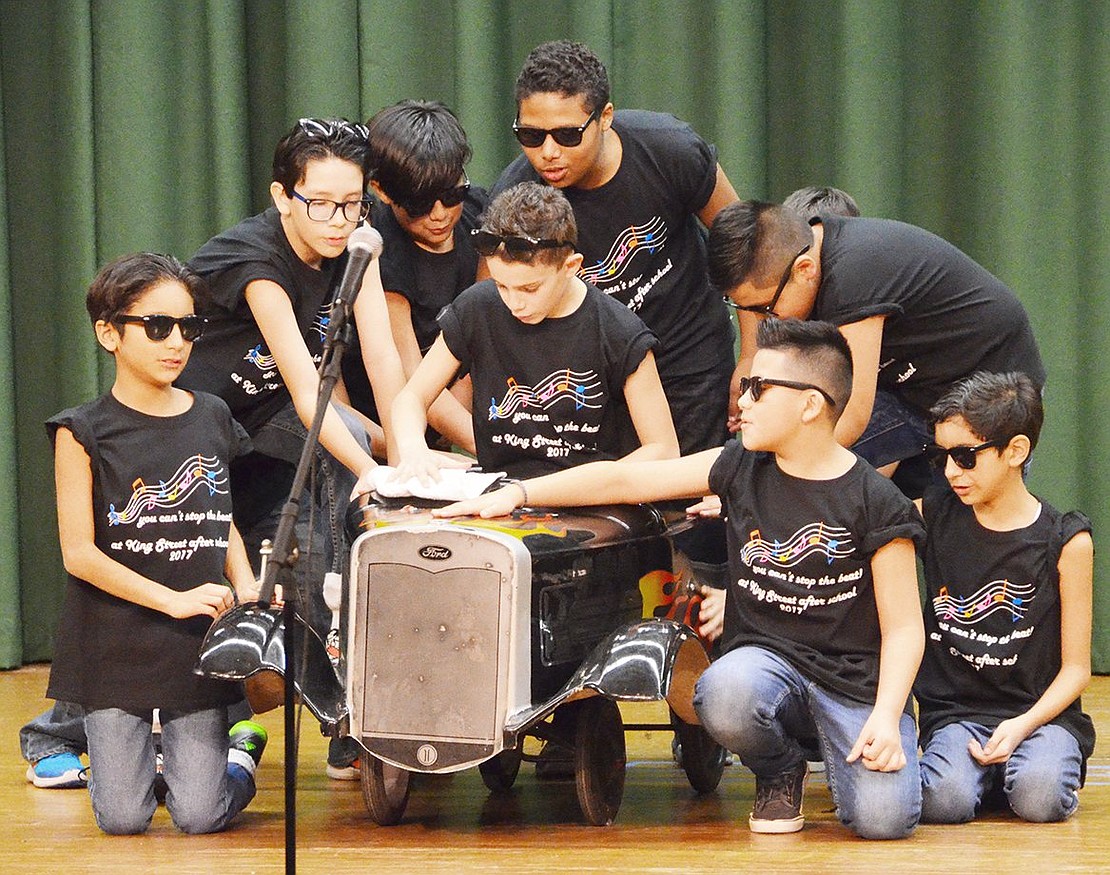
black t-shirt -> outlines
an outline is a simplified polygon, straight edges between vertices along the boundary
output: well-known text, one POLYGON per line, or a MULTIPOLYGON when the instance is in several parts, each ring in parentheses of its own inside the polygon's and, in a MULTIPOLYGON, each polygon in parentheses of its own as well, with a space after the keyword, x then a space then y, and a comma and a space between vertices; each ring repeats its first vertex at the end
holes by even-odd
MULTIPOLYGON (((180 592, 223 579, 232 513, 228 474, 230 460, 249 449, 249 440, 222 400, 198 391, 188 412, 170 417, 153 417, 126 407, 109 394, 87 404, 61 412, 46 423, 52 439, 59 427, 68 428, 90 457, 93 480, 94 543, 104 554, 146 577, 180 592)), ((123 599, 70 575, 62 608, 47 696, 89 708, 199 710, 239 700, 239 685, 194 675, 193 670, 210 618, 178 619, 123 599)))
POLYGON ((728 514, 727 530, 730 578, 722 643, 723 652, 751 644, 776 652, 812 681, 857 701, 873 705, 877 690, 881 639, 871 566, 873 555, 890 541, 903 537, 921 543, 925 531, 914 505, 889 481, 860 459, 846 474, 828 481, 803 480, 781 472, 772 453, 746 451, 738 440, 728 442, 710 472, 709 487, 722 498, 728 514))
POLYGON ((845 325, 876 315, 885 315, 877 385, 894 392, 919 409, 926 412, 953 384, 979 370, 1025 372, 1039 387, 1044 385, 1045 371, 1025 309, 1008 287, 952 244, 921 228, 892 220, 822 216, 821 282, 810 318, 845 325))
MULTIPOLYGON (((919 705, 922 744, 926 744, 935 731, 957 720, 969 720, 991 728, 1030 709, 1057 676, 1061 666, 1061 630, 1058 563, 1063 546, 1078 533, 1091 530, 1090 520, 1078 512, 1063 514, 1043 501, 1038 519, 1028 526, 1014 531, 992 531, 979 524, 973 510, 945 486, 927 491, 922 505, 929 537, 923 552, 926 585, 925 624, 927 640, 925 656, 913 689, 919 705)), ((1052 721, 1075 735, 1085 760, 1092 753, 1095 737, 1093 725, 1078 699, 1052 721)))
MULTIPOLYGON (((472 185, 463 204, 462 214, 453 231, 453 250, 443 253, 432 253, 418 246, 396 220, 391 207, 380 200, 372 206, 370 224, 382 234, 384 247, 379 263, 384 291, 399 294, 408 301, 414 332, 422 354, 426 353, 440 332, 436 318, 443 309, 476 280, 478 256, 471 242, 471 230, 479 226, 479 218, 488 203, 488 196, 482 188, 472 185)), ((344 382, 353 407, 372 417, 376 417, 376 406, 361 358, 360 341, 356 332, 341 365, 344 382)))
MULTIPOLYGON (((716 185, 717 152, 686 124, 667 114, 623 109, 615 114, 613 124, 623 148, 620 166, 614 178, 597 189, 562 188, 573 208, 578 228, 578 249, 585 257, 580 277, 635 311, 660 340, 656 356, 661 379, 668 388, 674 377, 703 373, 734 362, 734 333, 724 304, 710 286, 707 273, 706 234, 696 215, 707 203, 716 185)), ((505 169, 490 193, 494 195, 523 181, 543 182, 523 154, 505 169)))
POLYGON ((318 271, 303 262, 293 250, 282 227, 277 209, 272 207, 207 241, 188 264, 208 281, 213 299, 199 310, 211 320, 203 338, 196 343, 178 385, 215 394, 226 401, 237 419, 252 435, 291 399, 245 298, 246 286, 254 280, 271 280, 280 286, 290 299, 297 323, 311 355, 318 360, 327 326, 333 286, 342 275, 347 259, 346 251, 336 259, 325 259, 318 271))
POLYGON ((582 304, 572 314, 530 325, 517 320, 503 303, 492 279, 471 286, 444 311, 439 320, 448 349, 472 375, 474 400, 472 414, 479 463, 488 471, 505 471, 516 477, 536 476, 591 461, 620 457, 638 445, 624 397, 624 384, 657 341, 638 317, 588 284, 582 304))

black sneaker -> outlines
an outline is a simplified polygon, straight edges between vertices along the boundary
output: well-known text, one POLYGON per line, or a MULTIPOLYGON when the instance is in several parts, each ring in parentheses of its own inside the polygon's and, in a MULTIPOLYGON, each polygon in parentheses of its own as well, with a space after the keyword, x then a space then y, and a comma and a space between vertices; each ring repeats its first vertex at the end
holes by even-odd
POLYGON ((808 772, 807 765, 803 760, 795 769, 767 778, 756 777, 756 800, 748 820, 751 832, 765 834, 781 834, 797 832, 803 828, 804 822, 802 807, 805 783, 808 772))
POLYGON ((253 774, 253 766, 257 766, 261 758, 267 743, 268 736, 264 727, 259 724, 249 720, 242 720, 233 725, 229 731, 229 761, 247 767, 245 761, 248 757, 252 764, 249 769, 253 774))

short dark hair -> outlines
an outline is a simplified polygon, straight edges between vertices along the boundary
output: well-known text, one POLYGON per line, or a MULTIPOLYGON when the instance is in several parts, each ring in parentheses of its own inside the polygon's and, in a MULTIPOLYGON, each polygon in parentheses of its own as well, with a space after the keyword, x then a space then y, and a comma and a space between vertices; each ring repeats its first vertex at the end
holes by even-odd
POLYGON ((123 313, 150 288, 163 282, 179 282, 191 296, 196 307, 206 300, 208 290, 205 280, 173 256, 147 252, 120 256, 102 267, 89 287, 86 297, 86 309, 94 326, 99 321, 109 322, 123 313))
POLYGON ((515 95, 518 111, 522 101, 535 93, 555 93, 568 97, 583 96, 589 110, 599 112, 608 104, 610 97, 610 86, 607 70, 595 53, 582 43, 564 40, 543 43, 533 49, 526 59, 516 81, 515 95))
POLYGON ((794 191, 783 201, 783 205, 794 210, 807 220, 822 214, 849 217, 857 217, 861 215, 858 205, 852 196, 838 188, 807 186, 794 191))
POLYGON ((368 168, 367 161, 367 130, 364 125, 343 119, 323 119, 301 118, 279 142, 275 149, 272 167, 273 180, 281 184, 287 196, 292 197, 294 188, 304 177, 309 161, 334 157, 352 162, 362 170, 365 182, 368 168))
POLYGON ((757 349, 788 351, 805 372, 806 380, 820 386, 837 401, 830 407, 834 420, 842 414, 851 395, 853 375, 853 365, 850 347, 840 330, 831 323, 817 320, 811 321, 788 318, 767 317, 761 321, 757 330, 757 349))
POLYGON ((1003 446, 1020 433, 1030 440, 1030 452, 1037 445, 1044 418, 1043 404, 1040 391, 1026 374, 1019 372, 995 373, 979 371, 951 387, 929 411, 934 423, 945 422, 958 416, 963 418, 971 430, 985 441, 997 442, 1003 446))
POLYGON ((404 199, 438 194, 458 184, 465 164, 470 160, 472 153, 465 133, 458 119, 447 106, 437 101, 403 100, 379 111, 368 122, 368 164, 372 177, 392 199, 404 199))
MULTIPOLYGON (((573 250, 577 244, 577 227, 573 209, 563 193, 558 189, 533 182, 524 182, 505 190, 495 197, 482 217, 481 228, 499 236, 520 236, 566 242, 568 249, 573 250)), ((530 260, 557 264, 568 256, 562 248, 538 249, 530 260)), ((515 260, 502 248, 497 255, 505 260, 515 260)))
POLYGON ((711 226, 708 243, 708 266, 710 281, 722 295, 748 279, 764 283, 775 281, 791 258, 796 256, 799 248, 812 241, 813 234, 806 221, 796 211, 782 205, 759 201, 737 201, 723 208, 717 215, 711 226))

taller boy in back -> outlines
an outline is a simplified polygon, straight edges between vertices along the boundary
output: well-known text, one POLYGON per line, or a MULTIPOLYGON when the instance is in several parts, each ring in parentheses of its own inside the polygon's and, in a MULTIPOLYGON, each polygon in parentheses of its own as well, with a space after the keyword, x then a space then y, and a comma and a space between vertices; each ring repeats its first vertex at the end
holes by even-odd
POLYGON ((913 547, 925 535, 918 513, 893 484, 836 441, 835 426, 849 396, 852 379, 851 356, 844 338, 829 324, 770 319, 761 324, 751 375, 745 378, 740 399, 742 442, 671 461, 596 463, 506 487, 490 495, 446 507, 437 513, 501 515, 520 505, 576 505, 700 496, 710 489, 721 497, 728 515, 729 587, 707 591, 701 610, 703 636, 722 639, 723 654, 700 679, 694 699, 699 715, 710 734, 756 773, 757 794, 749 825, 755 832, 782 833, 801 830, 806 757, 802 741, 818 738, 840 820, 866 838, 902 838, 915 829, 921 800, 914 723, 907 701, 924 643, 913 547))
POLYGON ((541 181, 562 190, 574 210, 583 262, 579 276, 636 312, 659 339, 656 362, 683 453, 720 446, 727 437, 725 421, 729 377, 734 364, 734 333, 725 308, 707 280, 705 231, 723 205, 736 200, 736 194, 717 161, 717 152, 686 124, 667 114, 634 110, 613 111, 606 68, 592 51, 578 42, 558 41, 540 44, 528 55, 516 83, 517 114, 513 130, 525 153, 506 168, 492 190, 493 196, 522 181, 541 181))

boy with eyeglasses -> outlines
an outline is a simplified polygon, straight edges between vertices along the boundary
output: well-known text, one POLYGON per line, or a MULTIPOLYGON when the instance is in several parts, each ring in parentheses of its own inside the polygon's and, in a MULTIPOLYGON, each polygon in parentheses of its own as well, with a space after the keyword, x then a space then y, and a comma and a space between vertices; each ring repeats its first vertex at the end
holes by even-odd
POLYGON ((476 402, 472 414, 478 462, 487 471, 504 471, 516 477, 545 473, 600 458, 666 458, 678 455, 678 445, 654 362, 655 338, 637 316, 578 278, 582 257, 576 250, 578 237, 573 211, 559 190, 526 182, 495 197, 473 237, 475 249, 486 259, 491 277, 464 291, 439 317, 441 333, 394 404, 393 420, 399 452, 398 478, 437 479, 437 466, 423 439, 427 409, 461 367, 471 374, 476 402))
POLYGON ((540 181, 562 190, 574 209, 583 260, 580 277, 634 311, 658 338, 657 363, 683 453, 720 446, 727 438, 726 422, 728 382, 734 366, 734 332, 727 312, 707 282, 705 231, 721 208, 738 197, 717 161, 717 150, 684 123, 668 114, 636 110, 615 111, 610 101, 608 72, 597 56, 580 42, 558 41, 538 45, 526 59, 514 86, 517 112, 513 130, 524 153, 505 169, 491 191, 494 195, 522 181, 540 181))
POLYGON ((1025 374, 980 372, 955 386, 932 407, 937 442, 930 451, 949 484, 926 491, 922 507, 928 535, 923 557, 926 587, 926 651, 914 690, 918 702, 922 748, 923 822, 964 823, 986 808, 1007 807, 1027 822, 1063 821, 1075 811, 1088 757, 1093 753, 1096 732, 1079 699, 1090 678, 1093 554, 1090 520, 1078 512, 1061 513, 1029 492, 1021 472, 1036 445, 1044 416, 1039 388, 1025 374))
MULTIPOLYGON (((366 127, 343 120, 305 118, 297 122, 275 147, 270 207, 209 240, 188 262, 211 286, 211 301, 201 309, 210 322, 204 344, 199 344, 177 384, 223 397, 253 440, 254 452, 231 468, 237 519, 253 561, 263 538, 273 537, 316 407, 320 381, 317 372, 332 301, 347 264, 347 239, 370 212, 365 195, 368 171, 366 127)), ((320 431, 315 492, 302 497, 296 535, 301 554, 297 563, 298 610, 323 642, 331 629, 332 612, 323 598, 324 573, 342 574, 346 565, 345 510, 356 479, 367 477, 376 465, 371 455, 371 442, 380 457, 387 453, 382 429, 333 398, 320 431)), ((352 309, 362 343, 362 359, 387 431, 390 405, 404 381, 402 365, 392 338, 377 260, 372 260, 352 309)))
POLYGON ((232 459, 249 448, 249 440, 223 401, 206 393, 185 391, 173 385, 205 328, 205 320, 194 313, 194 302, 205 291, 203 280, 171 256, 143 253, 117 259, 100 270, 89 289, 86 303, 99 344, 115 359, 115 379, 108 395, 58 414, 47 423, 54 446, 60 545, 69 577, 47 695, 80 710, 88 743, 90 797, 97 825, 108 834, 137 834, 147 830, 156 807, 156 761, 152 731, 153 709, 159 709, 167 809, 177 827, 188 834, 222 831, 255 795, 254 773, 267 739, 263 726, 244 720, 228 729, 228 706, 242 699, 239 685, 197 676, 193 670, 200 644, 212 620, 239 600, 255 599, 259 591, 233 517, 228 472, 232 459))
MULTIPOLYGON (((369 222, 381 233, 385 246, 379 264, 394 340, 409 378, 438 335, 437 314, 477 279, 478 257, 470 241, 470 232, 479 225, 479 215, 489 201, 484 190, 471 183, 464 168, 472 153, 465 132, 453 112, 440 102, 404 100, 380 110, 367 122, 370 186, 376 198, 369 222)), ((468 409, 449 392, 444 392, 429 411, 429 424, 456 446, 473 453, 474 441, 468 409)), ((353 407, 371 415, 374 408, 357 340, 344 358, 344 382, 353 407)))
MULTIPOLYGON (((824 212, 807 220, 790 207, 754 201, 734 203, 720 212, 709 234, 709 267, 711 279, 737 310, 742 349, 735 375, 738 380, 749 371, 758 323, 769 315, 831 321, 840 327, 853 351, 855 375, 852 398, 837 427, 838 439, 897 481, 910 497, 919 497, 931 477, 921 450, 930 438, 926 411, 949 387, 977 370, 1024 371, 1039 387, 1045 383, 1045 372, 1026 310, 1008 287, 952 244, 920 228, 893 220, 843 217, 824 212)), ((736 414, 737 385, 734 380, 730 413, 736 414)))
POLYGON ((741 399, 741 440, 677 460, 600 462, 520 483, 435 511, 440 515, 503 516, 521 505, 535 507, 667 500, 716 492, 726 508, 730 583, 726 590, 703 588, 699 632, 709 640, 720 639, 721 653, 697 683, 694 703, 706 731, 756 773, 756 799, 748 824, 759 834, 800 831, 808 739, 819 738, 839 819, 862 837, 879 839, 907 837, 918 821, 921 789, 916 757, 917 741, 908 697, 924 644, 913 548, 925 535, 918 513, 892 483, 836 441, 834 428, 852 389, 852 362, 847 342, 829 323, 769 319, 760 324, 752 374, 745 377, 741 399))

